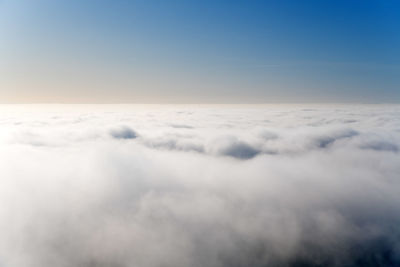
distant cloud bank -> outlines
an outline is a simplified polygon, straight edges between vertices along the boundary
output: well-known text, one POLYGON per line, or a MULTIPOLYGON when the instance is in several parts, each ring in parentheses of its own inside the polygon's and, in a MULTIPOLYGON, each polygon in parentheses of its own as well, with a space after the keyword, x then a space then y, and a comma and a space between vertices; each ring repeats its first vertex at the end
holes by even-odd
POLYGON ((167 266, 176 267, 195 266, 395 266, 400 265, 400 105, 328 106, 152 106, 145 108, 125 105, 88 107, 16 106, 0 107, 0 267, 11 267, 78 267, 133 266, 146 267, 167 266))

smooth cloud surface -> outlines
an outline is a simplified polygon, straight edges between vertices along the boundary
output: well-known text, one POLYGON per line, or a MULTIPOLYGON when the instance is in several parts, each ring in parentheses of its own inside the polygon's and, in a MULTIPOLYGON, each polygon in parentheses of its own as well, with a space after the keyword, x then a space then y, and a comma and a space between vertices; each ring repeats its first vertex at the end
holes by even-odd
POLYGON ((171 266, 393 266, 400 265, 400 106, 209 106, 1 106, 0 121, 0 267, 138 266, 142 267, 171 266))

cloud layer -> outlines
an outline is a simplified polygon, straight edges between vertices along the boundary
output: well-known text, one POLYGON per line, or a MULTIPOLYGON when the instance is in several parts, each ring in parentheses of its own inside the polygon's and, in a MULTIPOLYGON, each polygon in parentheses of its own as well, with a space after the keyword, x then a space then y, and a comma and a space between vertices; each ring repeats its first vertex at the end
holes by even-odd
POLYGON ((122 106, 1 106, 0 122, 0 267, 133 266, 149 267, 165 266, 395 266, 400 264, 400 155, 400 106, 208 106, 122 106))

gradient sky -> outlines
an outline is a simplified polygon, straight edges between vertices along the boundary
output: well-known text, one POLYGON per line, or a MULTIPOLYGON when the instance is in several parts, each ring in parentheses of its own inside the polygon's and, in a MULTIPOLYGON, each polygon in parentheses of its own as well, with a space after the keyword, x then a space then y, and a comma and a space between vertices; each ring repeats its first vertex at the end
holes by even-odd
POLYGON ((400 1, 309 0, 305 1, 221 1, 215 0, 189 1, 160 0, 156 1, 48 0, 0 0, 0 103, 30 103, 35 102, 68 103, 248 103, 311 102, 400 102, 400 1))

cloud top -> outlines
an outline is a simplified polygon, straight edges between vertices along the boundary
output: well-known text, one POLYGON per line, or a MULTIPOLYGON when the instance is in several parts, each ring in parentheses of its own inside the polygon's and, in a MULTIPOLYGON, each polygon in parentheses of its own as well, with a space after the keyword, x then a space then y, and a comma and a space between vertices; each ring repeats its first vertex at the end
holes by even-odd
POLYGON ((400 265, 400 179, 400 119, 400 106, 341 106, 305 107, 301 106, 181 107, 162 107, 96 106, 81 110, 63 110, 48 106, 27 111, 16 106, 0 112, 0 239, 0 266, 12 267, 125 266, 157 267, 214 266, 395 266, 400 265))

